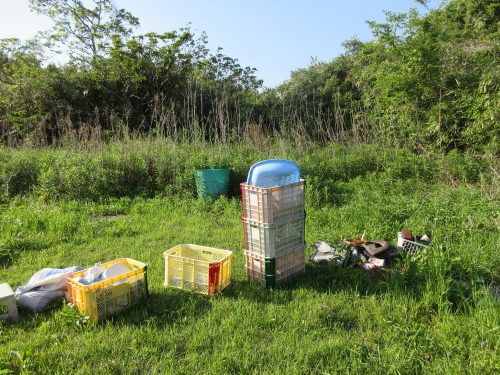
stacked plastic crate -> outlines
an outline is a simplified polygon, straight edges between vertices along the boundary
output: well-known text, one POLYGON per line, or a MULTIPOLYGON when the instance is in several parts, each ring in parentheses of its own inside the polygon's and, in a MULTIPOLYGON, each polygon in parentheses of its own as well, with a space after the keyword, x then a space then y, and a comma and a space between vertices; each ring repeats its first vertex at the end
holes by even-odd
MULTIPOLYGON (((244 241, 244 252, 246 260, 246 272, 249 280, 259 282, 268 287, 280 286, 295 275, 305 270, 305 240, 304 180, 299 179, 300 171, 297 166, 298 173, 295 182, 269 187, 261 187, 253 185, 249 173, 249 180, 241 185, 243 211, 244 241)), ((273 184, 281 183, 278 178, 273 184)), ((274 161, 263 161, 268 163, 274 161)))

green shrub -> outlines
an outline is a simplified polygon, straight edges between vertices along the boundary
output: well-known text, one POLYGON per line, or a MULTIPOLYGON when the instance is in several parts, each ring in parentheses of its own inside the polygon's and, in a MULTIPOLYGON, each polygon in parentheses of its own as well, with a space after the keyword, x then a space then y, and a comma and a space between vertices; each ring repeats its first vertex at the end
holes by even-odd
POLYGON ((480 181, 481 174, 485 173, 488 168, 488 161, 477 156, 460 153, 454 149, 442 158, 438 160, 438 163, 440 171, 440 177, 447 182, 459 183, 457 182, 466 183, 476 183, 480 181))
POLYGON ((100 146, 97 152, 64 148, 53 150, 3 150, 0 156, 3 161, 0 167, 1 195, 8 199, 21 195, 32 194, 47 199, 60 199, 101 201, 109 198, 132 197, 144 197, 180 195, 194 197, 196 193, 193 171, 198 168, 227 168, 231 169, 230 196, 240 196, 239 183, 246 180, 249 168, 257 161, 272 158, 285 158, 297 162, 307 183, 306 193, 307 199, 313 207, 329 204, 341 205, 350 192, 345 183, 361 177, 360 183, 371 175, 391 181, 417 180, 429 183, 437 182, 448 183, 481 183, 495 162, 494 158, 486 159, 453 151, 446 155, 432 154, 418 154, 402 149, 385 149, 375 145, 356 145, 352 146, 326 145, 322 146, 312 145, 306 149, 293 148, 293 144, 277 143, 264 152, 246 144, 226 146, 188 143, 176 145, 159 143, 155 141, 131 141, 127 143, 115 143, 100 146))
POLYGON ((27 151, 11 151, 7 160, 2 162, 3 167, 0 165, 0 185, 2 189, 2 194, 9 198, 19 195, 25 195, 29 193, 38 182, 40 167, 36 157, 36 153, 27 151))

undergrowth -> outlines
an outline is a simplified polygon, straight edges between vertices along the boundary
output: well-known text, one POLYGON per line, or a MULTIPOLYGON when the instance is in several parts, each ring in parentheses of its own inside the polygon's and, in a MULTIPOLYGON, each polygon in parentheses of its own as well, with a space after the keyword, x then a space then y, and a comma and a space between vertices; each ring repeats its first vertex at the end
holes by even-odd
POLYGON ((332 144, 323 146, 276 143, 265 150, 259 150, 249 144, 232 145, 228 146, 190 143, 176 145, 153 140, 120 143, 88 145, 84 148, 36 149, 16 149, 0 148, 0 193, 4 200, 17 196, 30 195, 47 200, 61 199, 102 201, 108 198, 131 197, 139 196, 144 197, 180 195, 195 196, 193 170, 197 168, 226 167, 231 169, 231 195, 239 195, 239 182, 245 181, 248 168, 257 161, 268 158, 287 158, 295 161, 302 167, 302 172, 315 196, 311 197, 318 206, 329 202, 339 183, 376 173, 393 180, 417 178, 433 183, 459 184, 466 183, 491 183, 492 170, 497 164, 498 160, 492 157, 461 154, 454 151, 446 155, 432 154, 416 154, 400 149, 383 149, 375 145, 355 145, 347 147, 332 144))

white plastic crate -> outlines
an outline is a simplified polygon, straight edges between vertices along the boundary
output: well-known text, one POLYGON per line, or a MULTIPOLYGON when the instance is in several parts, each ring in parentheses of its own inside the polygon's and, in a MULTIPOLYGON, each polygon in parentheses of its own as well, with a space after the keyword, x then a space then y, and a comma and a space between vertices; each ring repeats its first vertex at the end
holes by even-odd
POLYGON ((260 222, 261 223, 273 223, 282 220, 286 220, 301 214, 304 212, 304 180, 300 180, 299 182, 270 188, 262 188, 242 183, 241 187, 243 211, 243 218, 260 222))
POLYGON ((398 232, 398 241, 397 243, 398 247, 402 248, 409 254, 415 254, 420 251, 426 248, 428 248, 431 246, 420 243, 408 240, 403 238, 402 236, 402 232, 398 232))
POLYGON ((248 280, 258 282, 268 287, 278 286, 283 284, 293 276, 300 273, 304 272, 305 268, 305 244, 292 250, 286 252, 274 258, 266 258, 248 251, 244 251, 246 262, 246 271, 248 280))
POLYGON ((304 212, 299 216, 288 220, 270 224, 261 223, 251 220, 243 219, 244 227, 244 248, 248 251, 266 258, 274 258, 285 252, 305 244, 304 233, 304 212))

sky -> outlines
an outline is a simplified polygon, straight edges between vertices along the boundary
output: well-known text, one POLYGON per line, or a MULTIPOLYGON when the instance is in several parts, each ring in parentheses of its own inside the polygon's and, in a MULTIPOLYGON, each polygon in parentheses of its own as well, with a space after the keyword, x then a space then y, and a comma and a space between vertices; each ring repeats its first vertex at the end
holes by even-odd
MULTIPOLYGON (((275 87, 290 77, 290 72, 310 65, 312 59, 328 62, 343 52, 342 42, 355 37, 363 41, 371 40, 371 31, 365 20, 384 21, 383 10, 405 12, 414 7, 424 14, 427 10, 412 0, 225 0, 114 0, 117 8, 124 8, 140 19, 141 25, 137 32, 142 33, 153 31, 158 33, 175 30, 190 24, 191 29, 198 35, 203 31, 207 33, 210 49, 214 51, 219 47, 223 47, 223 53, 238 60, 242 66, 250 66, 256 68, 258 78, 263 79, 265 87, 275 87)), ((30 12, 27 0, 0 0, 0 38, 14 37, 24 39, 32 37, 40 30, 48 30, 51 26, 51 22, 47 17, 30 12)), ((441 0, 430 0, 427 5, 432 9, 439 7, 441 0)))

